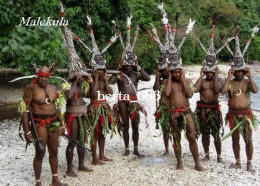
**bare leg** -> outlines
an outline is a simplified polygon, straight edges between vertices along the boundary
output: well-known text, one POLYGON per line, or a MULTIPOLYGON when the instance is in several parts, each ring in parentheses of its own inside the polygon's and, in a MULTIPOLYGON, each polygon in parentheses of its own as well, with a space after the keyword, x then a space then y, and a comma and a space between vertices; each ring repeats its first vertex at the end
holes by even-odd
POLYGON ((144 157, 145 157, 144 155, 139 152, 138 148, 139 134, 139 130, 138 132, 139 128, 140 117, 139 113, 136 113, 136 116, 133 121, 132 127, 133 131, 132 135, 134 146, 134 150, 133 154, 138 156, 139 158, 144 157))
POLYGON ((104 165, 105 163, 101 161, 97 158, 96 150, 97 142, 97 138, 95 135, 93 141, 94 139, 94 141, 92 145, 91 144, 92 156, 92 164, 95 165, 104 165))
POLYGON ((120 115, 123 121, 123 136, 125 147, 125 154, 124 152, 123 156, 128 156, 130 154, 129 147, 129 120, 128 113, 126 105, 127 104, 123 101, 122 101, 119 103, 119 107, 120 115))
POLYGON ((188 138, 190 150, 193 156, 195 163, 195 169, 199 171, 204 171, 205 169, 200 165, 199 158, 198 148, 196 140, 195 132, 195 128, 193 120, 191 115, 190 114, 186 114, 186 118, 187 116, 190 132, 188 129, 186 134, 187 136, 187 140, 188 138))
POLYGON ((80 171, 89 172, 93 172, 93 169, 91 169, 85 166, 84 163, 85 151, 82 149, 77 149, 78 156, 79 162, 79 166, 78 170, 80 171))
POLYGON ((52 185, 62 186, 68 184, 63 183, 59 180, 58 173, 58 147, 59 131, 58 129, 55 131, 50 133, 49 138, 47 143, 48 147, 49 155, 49 162, 51 167, 52 173, 52 185))
POLYGON ((176 139, 172 139, 175 141, 176 141, 177 144, 175 144, 174 150, 177 161, 177 164, 176 169, 179 170, 183 170, 183 163, 181 155, 182 154, 181 143, 181 132, 179 131, 177 131, 176 139))
POLYGON ((240 137, 239 134, 239 130, 235 130, 232 135, 232 139, 233 143, 232 142, 233 147, 233 151, 235 156, 236 162, 236 164, 234 165, 230 165, 229 168, 240 169, 242 168, 240 161, 240 146, 239 141, 240 137))
POLYGON ((101 135, 98 141, 99 147, 99 153, 100 151, 99 155, 99 159, 103 161, 113 161, 113 159, 111 159, 107 158, 104 154, 105 142, 105 138, 102 134, 102 137, 101 135))
POLYGON ((214 139, 214 144, 216 149, 217 155, 217 162, 219 163, 223 163, 221 156, 221 153, 222 143, 220 138, 219 135, 217 139, 214 139))
POLYGON ((168 131, 164 131, 163 134, 164 143, 165 147, 165 153, 162 155, 169 155, 169 144, 168 146, 169 142, 169 132, 168 131))
POLYGON ((35 155, 33 163, 33 166, 35 174, 36 186, 41 186, 41 175, 42 165, 42 161, 45 155, 46 148, 46 144, 48 139, 47 129, 44 127, 37 127, 36 126, 39 137, 42 139, 42 144, 44 147, 45 148, 44 151, 38 151, 36 148, 35 155))
POLYGON ((206 162, 210 160, 209 152, 210 138, 209 132, 208 131, 206 126, 204 130, 203 129, 202 138, 202 142, 205 154, 205 157, 201 160, 206 162))
MULTIPOLYGON (((247 162, 247 171, 250 172, 254 173, 255 171, 255 169, 253 169, 252 162, 253 154, 253 150, 252 135, 252 130, 248 129, 250 128, 248 126, 247 140, 245 141, 246 145, 247 162)), ((246 132, 245 130, 244 133, 246 132)))
MULTIPOLYGON (((66 175, 69 176, 73 177, 77 177, 77 176, 76 172, 73 171, 73 167, 72 163, 73 159, 73 153, 75 145, 73 145, 73 144, 69 142, 66 150, 67 167, 66 175)), ((78 125, 77 118, 74 118, 71 124, 71 132, 70 137, 75 141, 77 141, 78 133, 78 125)))

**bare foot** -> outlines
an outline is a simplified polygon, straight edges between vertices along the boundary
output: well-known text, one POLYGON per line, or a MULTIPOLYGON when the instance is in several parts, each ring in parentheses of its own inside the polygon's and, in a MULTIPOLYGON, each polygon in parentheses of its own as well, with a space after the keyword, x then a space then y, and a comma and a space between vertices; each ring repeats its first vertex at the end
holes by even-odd
POLYGON ((202 159, 201 160, 201 161, 206 162, 208 162, 210 160, 210 156, 208 155, 207 155, 202 159))
POLYGON ((124 152, 123 156, 129 156, 130 152, 130 150, 125 150, 125 154, 124 152))
POLYGON ((94 165, 105 165, 105 163, 97 159, 95 160, 93 160, 91 164, 94 165))
POLYGON ((223 158, 217 158, 217 163, 223 163, 225 162, 221 159, 223 158))
POLYGON ((241 163, 235 163, 237 164, 232 164, 228 167, 231 169, 241 169, 242 167, 241 163))
POLYGON ((135 155, 139 157, 140 158, 142 158, 146 156, 142 154, 137 150, 136 150, 132 153, 135 155))
POLYGON ((78 175, 71 169, 72 170, 67 170, 66 175, 70 177, 77 177, 78 175))
POLYGON ((253 173, 257 172, 256 171, 255 168, 254 170, 251 163, 247 163, 247 171, 253 173))
POLYGON ((54 181, 49 185, 52 186, 68 186, 68 184, 62 182, 58 180, 59 181, 54 181))
POLYGON ((179 162, 181 163, 177 163, 176 170, 183 170, 183 162, 179 162))
POLYGON ((109 161, 113 162, 113 159, 110 159, 105 156, 104 157, 100 157, 99 160, 104 161, 109 161))
POLYGON ((36 182, 35 186, 42 186, 41 181, 37 182, 36 182))
POLYGON ((200 171, 206 171, 205 167, 204 169, 200 164, 196 164, 198 165, 195 165, 195 170, 200 171))
POLYGON ((80 171, 87 172, 93 172, 93 169, 88 168, 84 166, 80 166, 78 170, 80 171))
POLYGON ((166 156, 169 155, 169 150, 166 150, 164 154, 162 155, 166 156))

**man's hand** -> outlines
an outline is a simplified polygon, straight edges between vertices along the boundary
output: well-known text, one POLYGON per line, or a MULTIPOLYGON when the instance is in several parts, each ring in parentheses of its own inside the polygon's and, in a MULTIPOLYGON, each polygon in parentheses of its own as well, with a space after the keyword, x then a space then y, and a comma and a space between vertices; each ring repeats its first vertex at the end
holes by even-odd
POLYGON ((97 81, 99 77, 97 71, 95 70, 94 69, 93 74, 94 80, 97 81))
POLYGON ((103 76, 103 78, 106 82, 107 78, 107 72, 105 72, 103 76))
POLYGON ((166 69, 168 73, 168 78, 170 78, 171 80, 172 76, 171 71, 168 69, 170 68, 166 69))
POLYGON ((249 78, 253 77, 252 76, 252 74, 249 68, 247 67, 243 70, 245 71, 245 75, 249 78))
POLYGON ((215 76, 218 76, 219 72, 219 70, 217 66, 215 69, 215 76))
POLYGON ((31 131, 30 131, 24 135, 26 140, 28 143, 32 143, 33 141, 33 137, 31 131))
POLYGON ((92 83, 93 81, 92 77, 90 76, 86 77, 85 79, 88 83, 92 83))
POLYGON ((185 80, 185 72, 182 68, 181 77, 181 78, 184 82, 185 80))
POLYGON ((232 68, 228 71, 228 78, 231 79, 233 77, 234 73, 235 70, 232 68))
POLYGON ((64 133, 65 135, 65 126, 60 126, 59 129, 59 136, 63 136, 64 133))
POLYGON ((200 72, 200 76, 203 77, 205 76, 204 71, 204 67, 203 65, 200 72))

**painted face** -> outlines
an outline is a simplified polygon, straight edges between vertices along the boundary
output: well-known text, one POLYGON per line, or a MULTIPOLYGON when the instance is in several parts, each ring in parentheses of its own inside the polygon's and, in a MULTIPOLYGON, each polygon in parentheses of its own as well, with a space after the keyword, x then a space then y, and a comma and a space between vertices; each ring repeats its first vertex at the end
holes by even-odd
POLYGON ((132 52, 127 52, 125 56, 125 58, 128 63, 129 64, 134 65, 137 58, 137 56, 132 52))
POLYGON ((125 74, 130 75, 133 71, 133 66, 127 65, 123 65, 123 70, 125 74))
POLYGON ((212 67, 215 63, 216 60, 214 56, 210 55, 207 55, 206 58, 206 62, 207 66, 212 67))
POLYGON ((204 72, 206 76, 206 80, 210 81, 211 80, 212 80, 214 76, 214 72, 204 72))
POLYGON ((234 66, 235 68, 239 68, 243 66, 243 61, 244 61, 242 57, 235 57, 234 60, 234 66))
POLYGON ((98 54, 97 54, 94 56, 94 60, 97 65, 102 66, 105 64, 105 61, 102 55, 98 54))
POLYGON ((180 69, 174 69, 176 70, 171 70, 172 79, 176 81, 179 81, 181 77, 182 73, 182 70, 180 69))
POLYGON ((234 72, 235 80, 239 81, 242 80, 245 74, 245 71, 241 70, 238 70, 234 72))
POLYGON ((175 63, 179 61, 179 57, 177 53, 173 53, 169 58, 169 61, 172 63, 176 62, 175 63))

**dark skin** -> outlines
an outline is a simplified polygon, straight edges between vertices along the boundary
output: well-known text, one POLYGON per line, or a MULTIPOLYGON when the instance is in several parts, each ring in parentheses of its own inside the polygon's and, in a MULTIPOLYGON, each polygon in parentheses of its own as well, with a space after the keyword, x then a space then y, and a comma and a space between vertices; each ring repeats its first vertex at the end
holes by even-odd
MULTIPOLYGON (((82 88, 82 83, 86 78, 83 77, 79 75, 76 75, 72 81, 73 84, 70 90, 66 91, 65 93, 67 100, 67 107, 70 111, 72 113, 77 113, 77 106, 83 106, 85 105, 85 101, 83 99, 84 94, 82 88), (77 100, 75 97, 76 91, 77 93, 77 100)), ((68 143, 67 150, 66 148, 67 169, 66 175, 69 176, 73 177, 77 177, 77 175, 73 170, 72 159, 73 161, 73 153, 75 145, 71 144, 73 143, 68 143)), ((78 156, 79 162, 79 166, 78 170, 81 171, 88 172, 92 172, 93 170, 86 167, 85 167, 84 163, 84 159, 85 151, 81 149, 77 149, 78 156)), ((72 122, 71 125, 71 136, 72 140, 76 141, 78 140, 79 124, 77 118, 75 117, 72 122)), ((92 82, 92 78, 88 78, 87 80, 88 82, 92 82)), ((86 117, 86 114, 82 114, 83 117, 86 117)))
MULTIPOLYGON (((258 88, 253 79, 252 76, 251 72, 249 68, 247 68, 243 70, 235 71, 235 70, 231 68, 228 73, 228 76, 226 81, 222 88, 221 93, 223 94, 227 93, 229 94, 229 98, 228 105, 230 109, 247 109, 250 104, 250 98, 246 97, 246 93, 248 89, 249 88, 252 93, 256 93, 258 92, 258 88), (229 89, 230 84, 233 90, 233 96, 231 93, 229 89), (243 79, 246 75, 247 79, 243 79)), ((248 129, 243 132, 245 133, 247 132, 248 139, 249 140, 245 141, 246 145, 247 163, 247 171, 251 172, 255 172, 255 171, 252 167, 253 150, 252 137, 252 130, 248 129)), ((240 140, 239 130, 235 130, 232 135, 233 147, 234 154, 236 159, 236 161, 235 165, 231 165, 230 168, 233 168, 238 169, 242 168, 240 161, 240 149, 239 138, 240 140)))
MULTIPOLYGON (((57 175, 58 169, 58 148, 59 130, 49 133, 49 127, 37 127, 39 125, 36 125, 37 133, 42 140, 42 144, 44 147, 44 151, 38 151, 36 148, 35 157, 33 163, 34 170, 35 174, 35 179, 40 180, 40 178, 42 167, 42 161, 45 155, 46 147, 48 147, 49 157, 49 161, 51 168, 53 176, 52 177, 52 184, 56 186, 56 185, 60 186, 67 185, 67 184, 62 183, 59 179, 57 175)), ((48 84, 50 77, 43 77, 39 76, 35 85, 35 88, 32 97, 30 105, 27 105, 27 109, 32 111, 32 113, 42 115, 50 115, 54 114, 58 112, 55 105, 57 90, 55 86, 48 84), (52 101, 50 104, 46 104, 45 100, 46 96, 45 89, 52 101)), ((31 133, 29 135, 28 132, 30 131, 29 124, 29 117, 28 113, 23 113, 22 122, 23 120, 23 129, 25 134, 25 138, 27 142, 32 143, 33 141, 33 137, 31 133)), ((49 69, 46 67, 41 67, 38 72, 50 73, 49 69)), ((37 181, 35 186, 42 186, 41 182, 37 181)), ((61 122, 60 118, 57 119, 61 122)))
MULTIPOLYGON (((129 145, 129 112, 127 108, 127 103, 124 101, 120 101, 119 104, 120 116, 122 117, 124 129, 123 132, 123 136, 125 147, 125 151, 124 156, 128 156, 130 154, 129 145)), ((113 84, 117 82, 118 88, 122 95, 123 94, 127 94, 130 96, 136 96, 136 94, 133 87, 129 84, 128 80, 124 77, 120 79, 116 77, 118 76, 113 74, 110 78, 110 82, 113 84)), ((150 77, 145 71, 141 69, 140 71, 141 75, 138 79, 137 74, 133 72, 133 66, 125 65, 124 65, 122 69, 123 73, 125 73, 131 80, 137 89, 138 84, 139 80, 145 81, 149 81, 150 77)), ((133 121, 132 127, 133 131, 132 135, 134 146, 134 150, 133 154, 138 156, 139 157, 143 157, 145 156, 138 151, 139 130, 138 132, 139 126, 140 116, 137 112, 136 116, 133 121)))
MULTIPOLYGON (((163 92, 168 98, 170 102, 170 106, 174 106, 174 108, 185 107, 189 107, 189 103, 188 99, 192 97, 193 95, 193 90, 188 85, 192 83, 190 79, 186 79, 184 70, 180 69, 177 69, 169 71, 166 88, 165 88, 163 92)), ((206 170, 200 165, 199 158, 198 148, 197 144, 196 139, 195 125, 193 120, 191 114, 186 114, 187 120, 188 120, 188 124, 190 129, 189 132, 187 131, 186 135, 189 142, 189 146, 195 162, 195 169, 199 171, 201 171, 206 170)), ((183 164, 181 155, 181 147, 180 148, 180 149, 174 147, 174 151, 177 159, 177 164, 176 169, 179 170, 183 170, 183 164)), ((180 140, 181 140, 181 132, 177 130, 177 135, 176 139, 177 141, 180 145, 181 146, 180 140)), ((180 113, 176 113, 173 117, 178 117, 180 113)))
MULTIPOLYGON (((215 72, 207 72, 203 71, 203 67, 202 67, 199 79, 196 82, 194 86, 195 88, 195 93, 198 92, 200 93, 200 101, 207 103, 214 103, 218 102, 219 94, 221 90, 222 85, 222 81, 218 76, 219 70, 220 69, 216 68, 215 72), (206 78, 203 77, 206 76, 206 78)), ((210 160, 209 151, 210 139, 210 135, 208 130, 204 130, 203 132, 202 130, 202 142, 205 154, 206 154, 204 158, 201 160, 205 161, 209 161, 210 160)), ((222 162, 221 155, 221 140, 219 136, 218 138, 214 139, 214 144, 218 155, 217 162, 220 163, 222 162)))
MULTIPOLYGON (((168 72, 167 69, 158 70, 157 68, 156 73, 156 77, 155 82, 153 88, 154 91, 158 91, 160 86, 163 85, 167 86, 166 85, 168 76, 168 72)), ((165 153, 162 155, 169 155, 169 133, 165 131, 163 133, 164 144, 165 146, 165 153)), ((162 100, 160 100, 160 104, 162 104, 162 100)), ((164 100, 167 101, 169 100, 164 100)))
MULTIPOLYGON (((109 85, 107 78, 107 74, 106 71, 102 69, 98 69, 98 70, 93 71, 93 76, 92 74, 93 82, 90 83, 90 99, 92 100, 96 100, 98 99, 98 95, 97 91, 100 91, 100 94, 108 94, 112 95, 114 93, 109 85)), ((94 142, 91 146, 93 161, 92 159, 92 164, 95 165, 104 165, 105 163, 101 161, 113 161, 113 160, 108 158, 104 155, 105 141, 105 136, 103 135, 100 136, 94 136, 94 142), (96 150, 97 146, 97 142, 98 142, 99 148, 99 158, 98 160, 96 150)))

